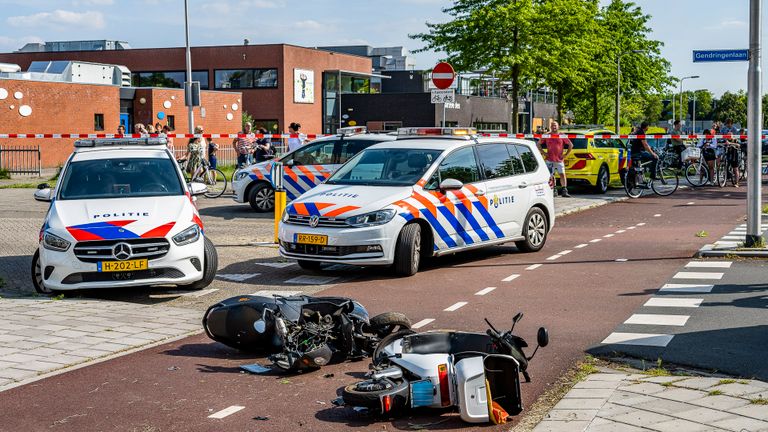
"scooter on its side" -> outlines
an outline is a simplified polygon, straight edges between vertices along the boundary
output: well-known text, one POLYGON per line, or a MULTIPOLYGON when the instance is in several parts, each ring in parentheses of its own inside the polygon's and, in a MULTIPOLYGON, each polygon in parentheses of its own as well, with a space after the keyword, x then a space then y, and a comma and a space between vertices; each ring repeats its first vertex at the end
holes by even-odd
POLYGON ((342 398, 347 406, 366 408, 375 413, 396 414, 409 408, 425 407, 436 408, 458 407, 461 419, 470 423, 505 423, 508 417, 519 414, 523 408, 520 383, 520 374, 529 382, 528 364, 540 347, 548 346, 549 336, 546 327, 539 328, 537 336, 538 345, 531 356, 525 356, 523 349, 529 346, 524 339, 513 334, 514 327, 524 314, 518 313, 513 319, 512 329, 502 334, 486 319, 489 329, 484 333, 449 331, 434 331, 419 333, 406 330, 390 335, 383 339, 373 354, 373 367, 366 380, 347 386, 342 391, 342 398))

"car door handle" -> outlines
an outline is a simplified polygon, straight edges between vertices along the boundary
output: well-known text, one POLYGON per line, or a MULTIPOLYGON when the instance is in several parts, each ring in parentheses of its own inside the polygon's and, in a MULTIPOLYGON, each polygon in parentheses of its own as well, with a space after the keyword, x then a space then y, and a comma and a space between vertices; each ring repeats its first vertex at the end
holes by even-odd
POLYGON ((524 182, 523 182, 518 185, 518 187, 521 189, 523 189, 528 187, 528 183, 524 182))
POLYGON ((487 193, 486 192, 481 190, 477 190, 477 191, 473 193, 477 196, 483 196, 487 193))

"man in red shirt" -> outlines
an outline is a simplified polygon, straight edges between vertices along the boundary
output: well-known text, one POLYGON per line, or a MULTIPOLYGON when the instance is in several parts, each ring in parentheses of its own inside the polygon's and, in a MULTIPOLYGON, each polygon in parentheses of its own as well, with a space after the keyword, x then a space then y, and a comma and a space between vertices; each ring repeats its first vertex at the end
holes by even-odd
MULTIPOLYGON (((565 197, 570 197, 567 188, 567 182, 564 164, 564 158, 571 152, 573 145, 571 141, 567 138, 542 138, 537 143, 539 150, 543 153, 543 147, 546 147, 546 164, 552 175, 559 174, 561 186, 560 191, 560 196, 565 197)), ((559 134, 559 123, 553 120, 550 125, 550 134, 559 134)))

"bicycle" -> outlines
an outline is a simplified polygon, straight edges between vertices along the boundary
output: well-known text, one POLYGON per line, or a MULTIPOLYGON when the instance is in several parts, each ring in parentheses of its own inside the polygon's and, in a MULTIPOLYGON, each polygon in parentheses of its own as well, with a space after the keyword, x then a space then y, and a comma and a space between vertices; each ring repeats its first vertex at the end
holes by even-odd
POLYGON ((741 172, 737 179, 735 175, 734 168, 731 164, 728 157, 728 151, 736 152, 735 156, 739 162, 739 169, 744 161, 741 152, 740 145, 737 143, 729 143, 725 143, 725 150, 721 156, 720 155, 716 161, 716 170, 717 184, 720 188, 724 187, 730 178, 732 185, 736 186, 739 180, 743 178, 741 172))
POLYGON ((709 180, 709 167, 701 151, 698 147, 690 147, 683 152, 683 159, 685 159, 685 163, 683 169, 684 176, 689 184, 694 187, 700 187, 706 185, 709 180))
POLYGON ((200 163, 194 170, 191 176, 186 168, 186 160, 183 159, 178 161, 184 170, 185 179, 189 182, 197 182, 205 184, 208 190, 204 195, 208 198, 218 198, 225 192, 227 185, 227 179, 225 175, 221 170, 211 168, 209 162, 203 158, 200 163))
POLYGON ((656 171, 655 176, 650 175, 650 166, 654 161, 641 162, 637 160, 632 160, 632 167, 627 171, 624 183, 625 191, 630 198, 639 198, 645 190, 651 189, 656 194, 660 196, 666 196, 670 195, 676 191, 679 185, 679 177, 676 169, 665 165, 663 159, 660 158, 656 160, 656 171))

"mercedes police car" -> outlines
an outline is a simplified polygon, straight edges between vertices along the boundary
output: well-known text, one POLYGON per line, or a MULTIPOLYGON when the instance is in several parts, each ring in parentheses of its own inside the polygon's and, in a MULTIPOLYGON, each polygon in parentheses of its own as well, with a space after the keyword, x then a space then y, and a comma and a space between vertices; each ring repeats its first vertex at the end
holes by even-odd
POLYGON ((79 140, 75 144, 75 150, 63 167, 58 185, 54 188, 43 184, 35 193, 35 199, 51 203, 39 236, 39 246, 34 255, 31 271, 34 288, 41 293, 67 290, 173 284, 192 289, 202 289, 214 281, 217 265, 217 254, 214 246, 204 234, 202 221, 192 198, 207 191, 205 185, 197 183, 186 184, 181 171, 167 147, 165 139, 122 139, 79 140))
POLYGON ((397 275, 415 275, 422 259, 488 245, 514 242, 521 251, 537 251, 543 247, 555 220, 552 189, 548 170, 534 143, 526 140, 476 137, 474 129, 448 128, 406 128, 398 131, 398 140, 369 146, 345 164, 326 181, 287 206, 279 226, 279 251, 282 256, 295 259, 303 269, 319 269, 322 262, 358 265, 393 265, 397 275))
MULTIPOLYGON (((396 136, 385 134, 368 134, 365 127, 340 128, 337 135, 320 138, 282 157, 280 161, 283 165, 283 184, 289 202, 316 186, 326 179, 338 168, 357 153, 371 145, 381 142, 394 140, 396 136)), ((233 182, 234 200, 239 203, 249 203, 254 211, 261 212, 274 212, 274 184, 272 180, 274 161, 265 161, 248 166, 235 173, 233 182)))

